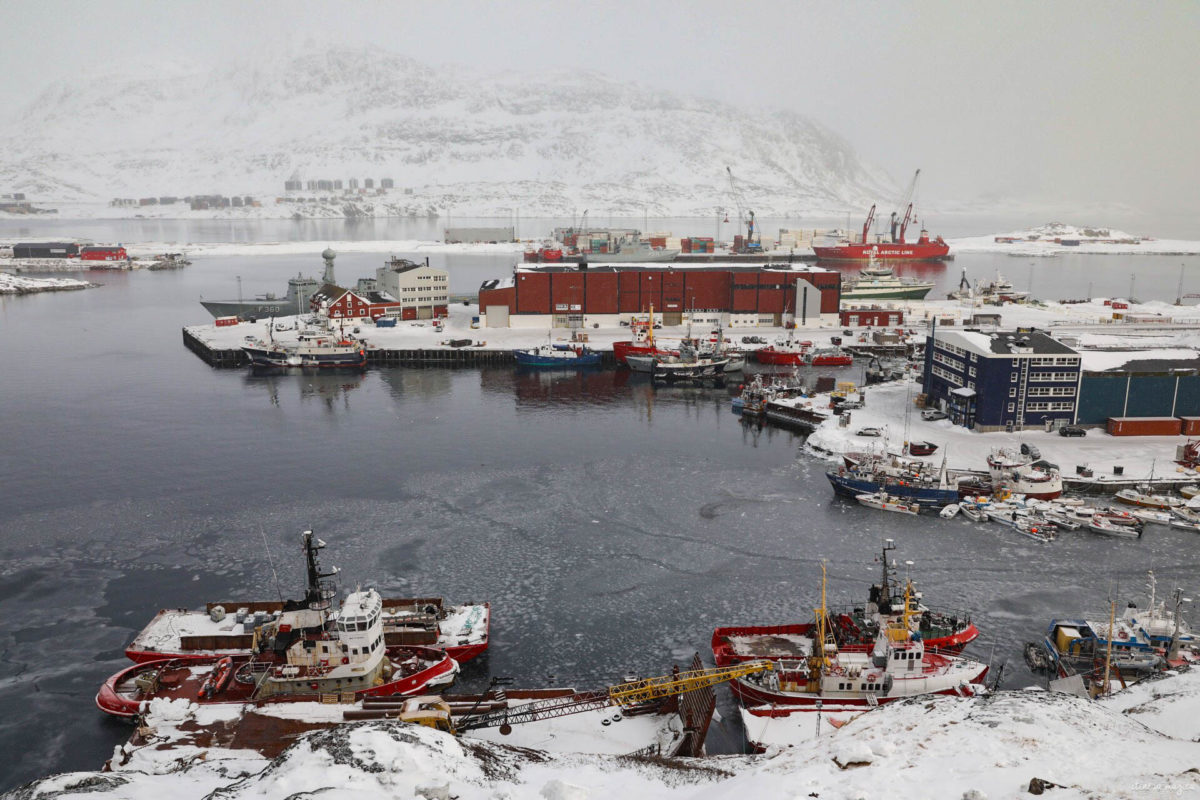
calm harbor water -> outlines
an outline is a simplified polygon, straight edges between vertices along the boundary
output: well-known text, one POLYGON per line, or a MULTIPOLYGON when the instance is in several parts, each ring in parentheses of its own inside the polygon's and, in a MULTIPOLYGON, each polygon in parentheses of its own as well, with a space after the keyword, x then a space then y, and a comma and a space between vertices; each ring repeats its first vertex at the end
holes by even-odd
MULTIPOLYGON (((481 686, 490 674, 513 676, 518 685, 604 686, 630 671, 656 675, 708 648, 712 627, 721 624, 806 620, 818 598, 819 562, 828 560, 832 598, 864 599, 882 537, 895 537, 929 603, 970 608, 983 632, 973 654, 1006 665, 1005 685, 1030 684, 1019 650, 1049 619, 1140 595, 1145 570, 1155 568, 1162 586, 1196 587, 1195 535, 1153 527, 1141 542, 1111 541, 1072 532, 1044 547, 993 526, 875 514, 834 499, 820 464, 800 454, 801 438, 777 429, 747 427, 731 414, 725 389, 653 387, 642 379, 611 371, 551 374, 501 369, 373 369, 361 375, 277 375, 211 370, 181 346, 180 327, 207 319, 196 299, 232 297, 240 274, 245 294, 282 288, 287 275, 318 272, 320 243, 311 258, 201 258, 181 272, 94 274, 98 290, 0 299, 0 649, 0 749, 27 755, 0 761, 0 791, 49 772, 97 768, 130 731, 100 715, 91 702, 98 685, 123 664, 124 645, 159 607, 196 606, 210 598, 275 596, 268 550, 286 594, 300 586, 299 532, 310 527, 329 543, 325 562, 343 567, 343 589, 362 583, 392 593, 439 594, 452 601, 490 600, 495 610, 490 654, 465 668, 465 686, 481 686)), ((1097 294, 1124 292, 1135 269, 1139 296, 1173 299, 1180 260, 1070 256, 1035 274, 1035 291, 1079 297, 1090 280, 1097 294)), ((941 286, 957 284, 959 270, 1002 271, 1023 287, 1022 259, 982 255, 931 269, 941 286)), ((453 292, 473 291, 481 280, 508 272, 511 258, 450 258, 453 292)), ((739 733, 728 692, 720 692, 724 722, 713 727, 712 750, 737 750, 739 733)), ((339 275, 350 279, 375 269, 383 255, 349 254, 338 258, 339 275)), ((1199 283, 1200 262, 1182 259, 1199 283)))

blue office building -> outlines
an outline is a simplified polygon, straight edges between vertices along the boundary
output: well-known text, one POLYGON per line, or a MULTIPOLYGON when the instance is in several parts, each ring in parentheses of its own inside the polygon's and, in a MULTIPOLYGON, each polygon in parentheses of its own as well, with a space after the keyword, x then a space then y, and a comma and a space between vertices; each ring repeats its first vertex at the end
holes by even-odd
POLYGON ((943 409, 956 424, 981 431, 1013 430, 1058 427, 1076 422, 1081 377, 1080 354, 1037 329, 984 333, 977 331, 940 329, 926 339, 923 384, 927 406, 943 409))

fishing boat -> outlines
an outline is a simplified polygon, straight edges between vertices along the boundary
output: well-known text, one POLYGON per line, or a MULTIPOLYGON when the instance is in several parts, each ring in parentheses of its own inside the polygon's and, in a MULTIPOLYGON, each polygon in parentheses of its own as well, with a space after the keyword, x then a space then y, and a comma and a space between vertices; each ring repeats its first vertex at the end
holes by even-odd
MULTIPOLYGON (((236 600, 208 603, 203 610, 162 609, 125 649, 126 657, 140 663, 165 660, 210 660, 224 656, 243 657, 252 654, 256 633, 266 626, 278 625, 286 612, 297 608, 323 605, 318 554, 326 545, 306 530, 302 537, 308 583, 303 600, 285 602, 236 600)), ((383 598, 381 617, 385 647, 420 646, 443 651, 458 662, 466 662, 484 652, 488 648, 490 625, 490 604, 448 605, 439 597, 413 598, 383 598)))
POLYGON ((256 628, 250 654, 192 659, 165 659, 135 664, 109 677, 97 695, 96 704, 103 712, 128 719, 137 716, 149 701, 160 698, 201 703, 289 702, 319 700, 322 695, 348 695, 357 698, 369 695, 422 694, 431 687, 451 684, 458 672, 458 664, 444 651, 415 647, 390 648, 385 645, 381 596, 373 589, 351 592, 338 610, 332 610, 334 588, 327 580, 337 572, 318 572, 310 576, 310 592, 303 601, 286 606, 279 617, 256 628))
MULTIPOLYGON (((870 645, 884 628, 902 621, 907 607, 909 628, 921 636, 927 649, 956 654, 980 635, 968 611, 925 605, 911 578, 901 581, 897 575, 894 539, 884 539, 880 561, 882 569, 882 579, 869 588, 866 602, 829 608, 829 625, 839 645, 870 645)), ((715 663, 719 666, 758 660, 774 661, 802 659, 810 656, 814 631, 812 623, 773 624, 718 627, 714 632, 711 642, 715 663)))
POLYGON ((939 470, 934 474, 924 470, 928 465, 923 462, 916 462, 921 467, 911 469, 903 465, 909 460, 896 459, 890 467, 886 463, 886 459, 862 461, 851 467, 843 465, 835 471, 825 472, 836 494, 854 498, 859 495, 885 491, 891 495, 928 506, 943 506, 960 501, 959 490, 949 482, 944 458, 939 470))
POLYGON ((1169 510, 1185 504, 1181 498, 1157 494, 1151 494, 1148 487, 1141 487, 1137 489, 1122 489, 1115 494, 1115 499, 1122 503, 1145 508, 1169 510))
POLYGON ((673 381, 715 379, 723 377, 729 359, 698 359, 690 361, 656 360, 652 368, 652 374, 655 380, 673 381))
POLYGON ((821 604, 816 612, 809 649, 803 658, 777 661, 777 669, 764 673, 773 677, 750 675, 737 678, 730 685, 735 695, 746 705, 771 704, 796 708, 796 712, 822 710, 826 704, 842 707, 859 707, 865 710, 896 700, 941 694, 968 696, 980 691, 988 670, 986 665, 961 656, 926 651, 924 638, 910 628, 911 598, 906 587, 901 618, 883 625, 871 645, 840 645, 831 627, 825 600, 825 579, 823 566, 821 604))
POLYGON ((859 494, 856 498, 860 505, 879 510, 914 515, 918 515, 920 511, 920 504, 913 502, 907 501, 881 491, 873 493, 859 494))
POLYGON ((596 366, 601 364, 602 354, 592 350, 581 344, 546 344, 533 348, 512 350, 517 365, 536 368, 574 368, 596 366))
POLYGON ((1073 668, 1091 669, 1098 661, 1103 661, 1107 656, 1111 645, 1111 664, 1124 672, 1147 672, 1157 670, 1163 663, 1163 659, 1151 643, 1124 619, 1109 620, 1107 624, 1093 622, 1085 618, 1061 618, 1052 620, 1042 641, 1046 653, 1055 664, 1065 664, 1073 668))
POLYGON ((810 340, 795 340, 790 336, 785 339, 781 339, 770 345, 765 346, 754 351, 754 359, 759 363, 769 365, 784 365, 793 366, 806 364, 806 357, 813 344, 810 340))
POLYGON ((1160 647, 1167 648, 1174 644, 1195 650, 1200 641, 1182 616, 1182 609, 1185 599, 1180 588, 1176 588, 1171 594, 1172 608, 1168 609, 1166 601, 1156 596, 1157 581, 1153 570, 1149 570, 1147 583, 1148 595, 1148 602, 1144 608, 1131 601, 1120 617, 1153 644, 1160 647))
POLYGON ((1032 498, 1047 500, 1059 497, 1063 491, 1061 475, 1057 467, 1041 459, 1040 451, 1034 446, 1022 443, 1019 449, 1007 447, 995 448, 988 454, 987 463, 993 486, 1002 486, 1012 493, 1032 498))
POLYGON ((301 331, 295 343, 275 341, 272 329, 269 340, 251 338, 242 348, 252 366, 274 368, 345 368, 361 369, 367 365, 366 349, 362 342, 346 338, 323 331, 301 331))

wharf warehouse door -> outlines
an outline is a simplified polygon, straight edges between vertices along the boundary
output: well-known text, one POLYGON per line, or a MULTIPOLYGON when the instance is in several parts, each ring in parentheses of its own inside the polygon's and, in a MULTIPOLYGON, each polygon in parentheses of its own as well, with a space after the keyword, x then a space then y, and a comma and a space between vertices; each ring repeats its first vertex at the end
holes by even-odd
POLYGON ((488 305, 486 308, 486 326, 489 328, 505 328, 509 327, 509 306, 505 305, 488 305))
POLYGON ((422 306, 417 309, 417 318, 423 320, 428 319, 432 319, 434 310, 432 306, 422 306))

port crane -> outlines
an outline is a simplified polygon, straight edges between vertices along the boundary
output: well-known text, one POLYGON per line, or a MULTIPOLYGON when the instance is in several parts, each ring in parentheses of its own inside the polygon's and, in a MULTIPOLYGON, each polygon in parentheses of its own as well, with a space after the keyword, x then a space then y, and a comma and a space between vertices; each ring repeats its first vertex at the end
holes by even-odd
MULTIPOLYGON (((904 243, 906 231, 910 221, 916 222, 912 215, 914 203, 912 203, 921 169, 917 169, 909 185, 903 198, 897 208, 891 215, 890 229, 892 241, 898 243, 904 243), (898 223, 899 208, 905 208, 903 220, 898 223), (897 238, 897 227, 899 227, 899 234, 897 238)), ((866 232, 864 228, 864 243, 866 240, 866 232)))
POLYGON ((775 665, 769 661, 752 661, 724 667, 677 671, 667 675, 634 680, 597 690, 580 692, 538 700, 513 707, 464 716, 455 721, 448 703, 439 697, 430 696, 406 698, 373 698, 369 705, 364 704, 364 711, 355 713, 353 718, 366 718, 366 714, 378 715, 438 729, 456 734, 476 729, 497 727, 503 735, 511 732, 511 725, 555 718, 615 706, 625 707, 642 705, 773 669, 775 665))
POLYGON ((741 248, 734 251, 744 253, 756 253, 762 251, 761 238, 758 230, 754 211, 746 208, 744 197, 734 178, 731 168, 727 166, 726 168, 730 187, 730 191, 738 211, 739 221, 746 229, 746 236, 741 248))

